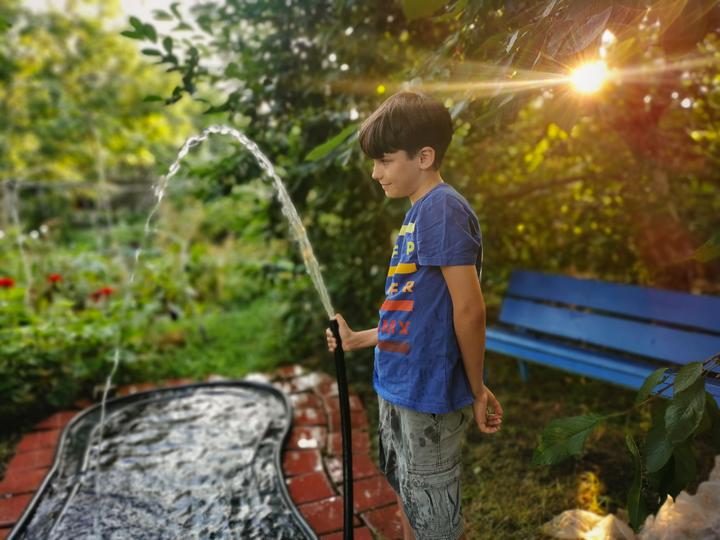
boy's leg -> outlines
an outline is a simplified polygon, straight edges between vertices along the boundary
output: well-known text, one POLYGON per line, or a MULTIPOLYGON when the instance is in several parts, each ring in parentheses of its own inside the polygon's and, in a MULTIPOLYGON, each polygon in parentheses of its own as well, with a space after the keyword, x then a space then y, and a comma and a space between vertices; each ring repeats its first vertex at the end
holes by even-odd
POLYGON ((418 540, 459 540, 464 536, 463 517, 461 509, 460 483, 461 469, 461 446, 465 431, 473 417, 472 405, 446 414, 428 414, 397 406, 400 419, 400 443, 397 454, 400 497, 404 502, 405 515, 418 540))
POLYGON ((395 491, 401 511, 405 540, 425 539, 464 540, 460 501, 461 441, 467 426, 473 421, 472 405, 460 410, 445 414, 433 414, 421 413, 386 401, 378 395, 379 405, 379 458, 380 468, 395 491))

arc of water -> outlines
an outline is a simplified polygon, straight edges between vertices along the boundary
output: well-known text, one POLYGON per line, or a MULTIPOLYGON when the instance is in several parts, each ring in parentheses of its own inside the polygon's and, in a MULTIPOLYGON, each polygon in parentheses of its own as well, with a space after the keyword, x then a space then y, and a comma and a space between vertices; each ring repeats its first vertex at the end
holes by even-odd
MULTIPOLYGON (((145 239, 152 229, 150 224, 164 197, 170 180, 179 171, 180 163, 190 150, 204 141, 212 134, 230 135, 243 145, 255 157, 262 169, 270 175, 277 190, 283 213, 289 220, 293 237, 299 243, 306 268, 318 292, 330 320, 335 316, 317 261, 301 220, 282 181, 277 174, 271 162, 253 141, 241 132, 229 126, 214 125, 206 128, 198 135, 188 138, 180 149, 176 159, 169 168, 167 174, 161 177, 152 189, 157 200, 149 214, 145 224, 143 237, 134 253, 134 259, 128 285, 125 291, 122 312, 126 314, 130 303, 132 286, 145 239)), ((95 489, 96 497, 100 492, 99 473, 100 453, 104 432, 107 398, 113 377, 120 363, 120 352, 121 338, 118 324, 115 335, 116 339, 112 369, 106 380, 102 395, 98 447, 95 458, 95 489)), ((97 535, 97 512, 94 517, 95 531, 97 535)))

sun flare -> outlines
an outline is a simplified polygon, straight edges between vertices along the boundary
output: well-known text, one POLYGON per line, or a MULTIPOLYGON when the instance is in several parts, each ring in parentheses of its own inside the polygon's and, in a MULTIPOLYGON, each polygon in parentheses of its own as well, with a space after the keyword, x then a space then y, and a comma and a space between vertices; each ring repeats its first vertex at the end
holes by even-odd
POLYGON ((588 94, 594 93, 600 90, 608 78, 608 69, 606 64, 603 60, 599 60, 583 64, 574 70, 570 75, 570 80, 575 90, 581 93, 588 94))

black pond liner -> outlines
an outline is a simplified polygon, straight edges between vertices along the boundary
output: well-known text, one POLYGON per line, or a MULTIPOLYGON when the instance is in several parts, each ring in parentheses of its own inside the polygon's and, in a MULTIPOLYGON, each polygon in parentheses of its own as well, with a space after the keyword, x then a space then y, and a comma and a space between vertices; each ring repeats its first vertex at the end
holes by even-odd
POLYGON ((304 520, 288 494, 281 466, 281 453, 289 434, 292 421, 292 407, 286 395, 272 385, 243 380, 203 383, 147 391, 108 400, 96 494, 96 455, 98 447, 100 404, 87 409, 71 420, 62 432, 52 468, 8 538, 13 539, 172 539, 181 538, 318 539, 316 535, 304 520))

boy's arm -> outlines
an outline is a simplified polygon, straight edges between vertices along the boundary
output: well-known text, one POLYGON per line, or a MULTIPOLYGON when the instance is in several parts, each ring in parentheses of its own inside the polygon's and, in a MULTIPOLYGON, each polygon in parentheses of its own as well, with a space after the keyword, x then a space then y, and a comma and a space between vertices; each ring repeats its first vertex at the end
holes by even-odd
MULTIPOLYGON (((347 350, 353 350, 376 346, 378 342, 378 328, 376 327, 371 329, 360 331, 354 331, 351 336, 347 344, 348 348, 347 350)), ((342 345, 345 349, 345 344, 342 345)))
POLYGON ((486 336, 486 317, 484 301, 475 265, 461 265, 457 266, 440 266, 449 290, 453 305, 453 319, 454 327, 466 372, 474 397, 478 397, 484 390, 483 371, 486 336))

